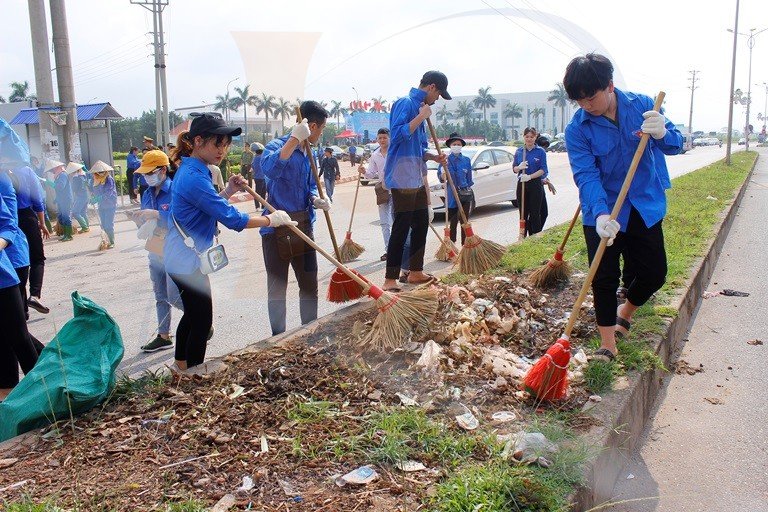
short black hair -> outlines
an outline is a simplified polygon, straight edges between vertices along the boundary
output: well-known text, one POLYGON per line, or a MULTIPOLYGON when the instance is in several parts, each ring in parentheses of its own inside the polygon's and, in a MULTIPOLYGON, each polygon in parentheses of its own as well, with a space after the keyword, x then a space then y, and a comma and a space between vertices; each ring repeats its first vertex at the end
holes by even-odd
POLYGON ((380 128, 377 133, 377 135, 383 135, 381 134, 390 135, 390 130, 387 128, 380 128))
POLYGON ((138 151, 139 148, 135 146, 132 146, 129 151, 129 152, 138 151))
POLYGON ((524 130, 524 135, 528 135, 530 133, 537 135, 538 133, 537 129, 533 127, 526 127, 524 130))
POLYGON ((324 150, 324 152, 331 153, 332 155, 333 151, 332 148, 328 147, 327 146, 324 150))
POLYGON ((324 124, 329 116, 329 112, 321 105, 315 101, 309 100, 301 103, 300 110, 303 118, 307 119, 309 123, 313 122, 319 125, 324 124))
POLYGON ((585 56, 574 58, 568 65, 563 80, 563 85, 568 95, 569 99, 576 101, 593 96, 598 91, 607 88, 613 78, 613 66, 609 59, 602 55, 595 53, 590 53, 585 56))

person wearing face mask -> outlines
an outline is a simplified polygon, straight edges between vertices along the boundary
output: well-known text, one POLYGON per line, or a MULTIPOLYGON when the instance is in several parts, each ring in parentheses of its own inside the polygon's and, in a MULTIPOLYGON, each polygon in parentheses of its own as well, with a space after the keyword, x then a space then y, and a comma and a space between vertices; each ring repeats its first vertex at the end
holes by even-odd
MULTIPOLYGON (((523 213, 526 231, 526 236, 541 232, 543 228, 542 213, 542 203, 544 199, 544 189, 543 181, 548 175, 547 163, 545 150, 536 144, 537 130, 531 126, 524 129, 524 146, 516 150, 513 162, 513 170, 518 173, 517 197, 522 198, 523 192, 522 184, 525 183, 523 213)), ((518 203, 523 204, 519 198, 518 203)))
POLYGON ((174 345, 170 338, 171 306, 184 311, 177 286, 167 274, 163 256, 163 248, 169 224, 171 200, 172 180, 168 175, 170 163, 168 156, 161 150, 153 150, 145 153, 141 166, 134 172, 143 175, 148 188, 141 197, 141 208, 133 217, 141 225, 147 222, 152 231, 147 233, 146 247, 148 251, 149 271, 156 303, 156 311, 158 323, 157 336, 141 347, 141 351, 149 353, 170 348, 174 345))
MULTIPOLYGON (((313 226, 315 219, 315 209, 330 210, 331 204, 329 200, 320 198, 309 160, 313 155, 304 152, 304 142, 317 143, 326 124, 328 111, 315 101, 304 101, 300 107, 303 120, 295 125, 289 135, 272 140, 266 145, 261 161, 261 168, 264 174, 270 203, 276 208, 284 209, 308 237, 313 238, 313 226)), ((301 323, 306 324, 316 319, 318 306, 317 252, 290 232, 269 226, 261 229, 263 258, 267 272, 268 310, 273 335, 286 331, 286 297, 289 267, 293 268, 299 287, 299 307, 301 323)))
POLYGON ((108 240, 107 249, 114 248, 115 242, 114 221, 117 205, 117 193, 115 181, 110 172, 114 168, 99 160, 92 167, 90 171, 94 174, 93 185, 93 196, 92 200, 97 206, 101 228, 107 236, 108 240))
POLYGON ((209 275, 202 273, 199 255, 213 247, 218 222, 232 230, 270 226, 275 227, 291 223, 290 217, 282 210, 268 215, 252 217, 229 204, 227 200, 232 194, 240 190, 246 182, 239 174, 230 176, 225 188, 220 194, 215 191, 207 165, 219 163, 227 152, 233 136, 241 134, 241 128, 230 128, 219 113, 194 114, 189 131, 180 134, 174 158, 182 161, 175 175, 171 195, 171 214, 163 251, 166 271, 179 289, 184 311, 176 331, 175 361, 172 370, 179 373, 204 363, 206 344, 213 321, 213 305, 209 275))
MULTIPOLYGON (((461 207, 468 220, 470 215, 470 209, 474 196, 471 188, 474 184, 472 176, 472 166, 469 157, 462 155, 461 150, 467 144, 458 133, 452 133, 446 141, 446 145, 450 148, 450 154, 447 159, 449 172, 459 195, 461 207)), ((446 199, 447 209, 450 225, 450 239, 456 243, 456 230, 459 219, 459 207, 449 185, 446 199)), ((447 179, 442 175, 443 167, 439 166, 437 172, 438 178, 442 183, 447 179)), ((461 230, 461 243, 464 244, 465 238, 464 230, 461 230)))

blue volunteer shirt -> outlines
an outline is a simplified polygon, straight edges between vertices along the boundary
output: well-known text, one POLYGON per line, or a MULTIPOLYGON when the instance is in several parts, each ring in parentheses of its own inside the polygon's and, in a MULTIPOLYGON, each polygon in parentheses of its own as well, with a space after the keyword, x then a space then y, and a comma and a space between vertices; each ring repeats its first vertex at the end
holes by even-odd
MULTIPOLYGON (((541 177, 542 180, 548 177, 548 170, 546 158, 546 151, 536 144, 530 151, 525 150, 525 159, 528 163, 528 166, 524 173, 530 175, 543 169, 544 173, 541 177)), ((513 161, 513 165, 517 166, 521 164, 523 159, 523 154, 524 146, 516 150, 513 161)))
MULTIPOLYGON (((146 210, 151 209, 159 212, 159 218, 156 226, 167 233, 169 226, 172 222, 170 215, 171 215, 172 179, 166 176, 159 190, 154 187, 147 188, 141 198, 141 209, 146 210)), ((161 261, 161 257, 151 252, 148 252, 149 258, 154 260, 161 261)))
POLYGON ((0 196, 11 214, 10 228, 13 233, 13 238, 12 242, 4 251, 7 255, 14 269, 25 267, 30 265, 29 249, 28 241, 25 235, 18 225, 17 201, 14 187, 10 177, 7 171, 0 171, 0 196))
MULTIPOLYGON (((171 195, 171 213, 188 237, 193 238, 196 251, 201 253, 212 246, 218 221, 231 230, 241 231, 245 228, 249 218, 248 214, 239 211, 216 192, 213 186, 210 172, 203 161, 193 157, 182 157, 182 162, 175 175, 171 195)), ((164 259, 167 273, 192 274, 200 267, 199 258, 193 250, 185 245, 183 238, 170 217, 169 229, 164 248, 164 259)))
MULTIPOLYGON (((317 186, 311 171, 308 158, 300 148, 301 143, 286 160, 280 159, 280 153, 290 136, 285 136, 270 141, 266 146, 262 156, 261 165, 265 178, 269 203, 276 209, 288 212, 307 211, 309 214, 310 222, 314 224, 315 214, 312 204, 313 198, 319 196, 317 186)), ((274 228, 268 227, 262 227, 259 232, 264 235, 274 232, 274 228)), ((265 208, 263 214, 269 213, 265 208)))
POLYGON ((253 159, 251 166, 253 175, 253 179, 265 179, 264 173, 262 169, 262 165, 261 161, 263 154, 256 154, 253 159))
POLYGON ((18 180, 17 201, 17 206, 18 210, 26 209, 31 207, 34 212, 45 212, 45 195, 39 177, 30 167, 22 166, 17 168, 12 171, 18 180))
POLYGON ((17 274, 12 264, 8 255, 8 250, 12 247, 16 237, 13 223, 15 218, 12 214, 2 197, 0 195, 0 237, 8 242, 9 245, 4 249, 0 251, 0 289, 3 289, 19 285, 19 280, 17 274))
POLYGON ((133 153, 129 152, 126 158, 127 161, 126 164, 128 170, 135 170, 139 168, 141 164, 141 160, 133 153))
MULTIPOLYGON (((472 187, 474 184, 472 176, 472 168, 471 161, 468 157, 461 154, 457 155, 451 153, 448 157, 448 168, 452 179, 457 189, 472 187)), ((456 200, 448 184, 447 197, 447 208, 457 208, 456 200)), ((442 179, 442 165, 439 165, 437 172, 438 179, 442 179)))
MULTIPOLYGON (((640 127, 643 121, 642 113, 653 109, 654 101, 648 96, 621 91, 615 87, 618 126, 603 116, 594 116, 581 109, 577 110, 565 131, 569 159, 575 182, 579 189, 584 225, 594 226, 598 215, 609 214, 614 205, 640 140, 640 127)), ((640 161, 625 202, 618 217, 621 230, 625 232, 632 206, 638 211, 647 227, 651 227, 663 219, 666 213, 666 202, 665 189, 669 187, 669 177, 665 163, 658 163, 664 156, 678 154, 682 148, 683 137, 671 121, 666 120, 667 133, 662 139, 656 140, 651 137, 640 161)))
POLYGON ((423 157, 427 149, 427 140, 426 131, 422 122, 411 134, 409 124, 418 114, 420 106, 426 100, 426 92, 416 88, 412 88, 408 96, 397 100, 393 103, 390 115, 390 126, 391 140, 388 150, 384 173, 385 184, 388 189, 410 189, 423 187, 423 177, 428 173, 423 157))
POLYGON ((111 175, 108 174, 103 184, 93 186, 93 192, 97 199, 100 208, 109 209, 115 209, 117 204, 117 194, 114 180, 111 175))

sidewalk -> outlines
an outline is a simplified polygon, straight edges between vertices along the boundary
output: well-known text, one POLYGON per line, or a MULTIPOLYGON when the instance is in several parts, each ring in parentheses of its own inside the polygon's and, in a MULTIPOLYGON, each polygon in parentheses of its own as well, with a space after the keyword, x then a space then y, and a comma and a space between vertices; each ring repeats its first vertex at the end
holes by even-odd
POLYGON ((768 152, 759 147, 760 157, 708 287, 712 291, 731 289, 748 292, 750 297, 728 297, 720 295, 702 301, 691 325, 686 344, 678 361, 678 372, 672 372, 658 398, 653 415, 648 421, 643 439, 622 473, 614 489, 613 502, 628 501, 601 510, 634 512, 655 511, 731 511, 768 512, 768 331, 768 301, 768 273, 765 249, 768 245, 768 152))

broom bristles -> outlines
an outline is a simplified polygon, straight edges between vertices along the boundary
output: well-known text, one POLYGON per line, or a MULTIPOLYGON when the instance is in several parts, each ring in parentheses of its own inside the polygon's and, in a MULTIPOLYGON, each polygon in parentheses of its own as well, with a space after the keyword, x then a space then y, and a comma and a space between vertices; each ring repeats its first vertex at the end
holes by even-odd
POLYGON ((438 250, 435 255, 435 258, 439 261, 444 261, 446 262, 451 261, 457 257, 458 251, 454 243, 450 239, 449 237, 445 237, 442 241, 438 250))
POLYGON ((430 287, 399 294, 393 294, 385 291, 375 300, 379 313, 373 323, 371 329, 361 340, 362 345, 378 351, 390 350, 404 345, 408 340, 410 335, 417 336, 428 330, 429 325, 437 311, 438 305, 438 293, 436 288, 430 287))
POLYGON ((365 250, 363 246, 355 242, 351 238, 351 232, 347 232, 347 235, 343 243, 339 248, 340 260, 343 263, 348 263, 358 258, 365 250))
POLYGON ((570 357, 570 346, 568 340, 560 338, 531 368, 526 375, 523 382, 524 389, 541 400, 556 400, 565 397, 568 385, 567 368, 570 357))
POLYGON ((468 274, 479 274, 484 272, 497 265, 501 260, 506 251, 505 247, 497 243, 482 239, 478 236, 473 234, 471 227, 467 225, 465 229, 466 238, 463 247, 459 253, 457 262, 461 273, 468 274))
POLYGON ((531 273, 528 279, 529 283, 534 286, 540 288, 547 288, 553 286, 559 282, 568 280, 572 273, 572 268, 569 262, 562 259, 562 253, 558 249, 555 255, 546 263, 531 273))
MULTIPOLYGON (((341 270, 338 269, 332 274, 327 293, 327 301, 335 303, 343 303, 358 299, 363 296, 363 287, 341 270)), ((367 282, 366 278, 356 271, 350 269, 353 273, 367 282)))

